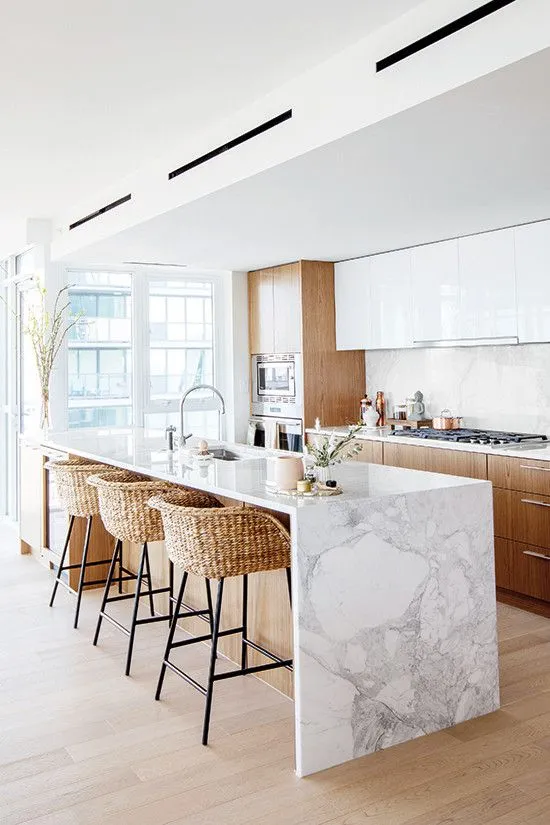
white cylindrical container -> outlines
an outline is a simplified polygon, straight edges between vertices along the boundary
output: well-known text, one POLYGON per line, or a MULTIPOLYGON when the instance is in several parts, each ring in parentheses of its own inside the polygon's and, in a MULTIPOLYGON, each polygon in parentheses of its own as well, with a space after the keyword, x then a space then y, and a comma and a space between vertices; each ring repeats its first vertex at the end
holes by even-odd
POLYGON ((296 490, 297 482, 303 479, 304 475, 304 468, 303 459, 295 456, 281 456, 272 456, 267 459, 268 463, 268 470, 267 479, 268 483, 281 490, 296 490))

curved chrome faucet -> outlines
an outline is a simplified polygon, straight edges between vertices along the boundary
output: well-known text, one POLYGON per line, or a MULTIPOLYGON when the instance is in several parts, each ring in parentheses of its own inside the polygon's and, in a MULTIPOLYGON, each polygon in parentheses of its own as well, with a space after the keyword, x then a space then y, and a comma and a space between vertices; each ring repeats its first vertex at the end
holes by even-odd
POLYGON ((190 433, 187 435, 184 434, 184 404, 190 394, 197 390, 204 389, 210 390, 215 395, 219 398, 221 405, 219 409, 219 438, 221 441, 221 416, 225 414, 225 401, 220 391, 215 386, 206 384, 198 384, 189 388, 182 396, 180 403, 180 446, 185 447, 187 440, 194 434, 190 433))

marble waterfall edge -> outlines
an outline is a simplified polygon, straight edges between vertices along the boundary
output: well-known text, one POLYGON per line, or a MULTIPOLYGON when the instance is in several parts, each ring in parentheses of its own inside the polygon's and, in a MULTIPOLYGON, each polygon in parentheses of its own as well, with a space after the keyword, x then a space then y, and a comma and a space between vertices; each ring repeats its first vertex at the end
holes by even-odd
POLYGON ((298 635, 296 695, 297 711, 297 772, 302 776, 499 709, 499 694, 491 488, 488 482, 377 498, 333 501, 330 507, 301 510, 297 521, 299 554, 297 560, 298 635))

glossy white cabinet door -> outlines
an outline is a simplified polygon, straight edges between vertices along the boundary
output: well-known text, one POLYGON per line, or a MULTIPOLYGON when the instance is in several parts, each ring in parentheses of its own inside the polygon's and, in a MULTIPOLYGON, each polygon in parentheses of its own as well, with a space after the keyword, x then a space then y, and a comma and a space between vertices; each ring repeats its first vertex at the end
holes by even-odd
POLYGON ((413 301, 413 338, 415 345, 446 340, 456 340, 460 336, 459 321, 459 289, 458 239, 415 247, 411 251, 411 277, 413 301))
POLYGON ((370 280, 371 328, 367 349, 410 348, 413 344, 412 329, 411 261, 411 249, 371 256, 370 280))
POLYGON ((516 227, 515 232, 517 290, 518 324, 518 335, 520 343, 533 342, 550 342, 550 220, 538 223, 516 227))
POLYGON ((366 349, 370 334, 370 284, 369 280, 370 266, 370 258, 360 258, 335 264, 335 298, 336 320, 336 346, 338 350, 345 350, 366 349))
POLYGON ((514 229, 507 229, 459 238, 460 319, 458 336, 462 339, 490 339, 509 338, 517 336, 517 319, 515 278, 514 229))

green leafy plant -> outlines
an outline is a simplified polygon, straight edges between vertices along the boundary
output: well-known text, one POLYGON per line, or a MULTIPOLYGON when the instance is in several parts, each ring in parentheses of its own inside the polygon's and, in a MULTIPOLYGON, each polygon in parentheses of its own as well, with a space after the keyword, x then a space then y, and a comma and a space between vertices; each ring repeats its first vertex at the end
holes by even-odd
POLYGON ((313 459, 317 467, 328 467, 352 458, 362 451, 362 444, 356 441, 352 443, 355 439, 357 432, 363 428, 360 425, 355 427, 351 427, 347 435, 343 436, 333 432, 330 436, 322 435, 315 436, 315 442, 307 444, 307 452, 313 459))

